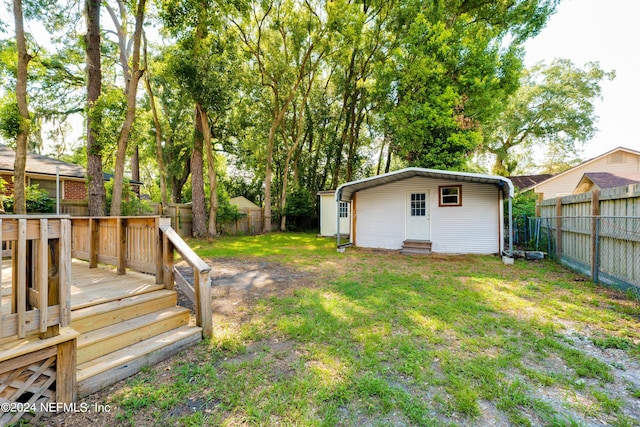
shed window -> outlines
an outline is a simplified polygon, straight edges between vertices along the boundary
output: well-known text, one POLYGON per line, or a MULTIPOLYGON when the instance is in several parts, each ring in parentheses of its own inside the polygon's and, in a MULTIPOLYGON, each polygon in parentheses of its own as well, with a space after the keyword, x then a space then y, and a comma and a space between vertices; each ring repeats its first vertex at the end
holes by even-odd
POLYGON ((411 193, 411 217, 422 217, 426 216, 426 193, 411 193))
POLYGON ((339 217, 342 218, 347 218, 348 216, 348 203, 346 202, 340 202, 339 205, 339 217))
POLYGON ((461 185, 457 185, 453 186, 439 186, 439 206, 462 206, 462 196, 461 185))

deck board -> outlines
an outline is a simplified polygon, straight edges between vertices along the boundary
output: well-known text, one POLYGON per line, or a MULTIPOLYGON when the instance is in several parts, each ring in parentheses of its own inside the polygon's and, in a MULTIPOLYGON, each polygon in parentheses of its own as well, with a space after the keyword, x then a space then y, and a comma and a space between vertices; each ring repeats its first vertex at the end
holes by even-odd
MULTIPOLYGON (((100 265, 96 268, 91 269, 88 262, 73 259, 71 266, 70 288, 71 294, 71 309, 75 310, 106 302, 114 301, 131 296, 165 288, 162 284, 155 284, 155 276, 128 270, 126 275, 118 275, 114 267, 100 265)), ((0 314, 10 314, 12 273, 11 268, 11 260, 2 260, 2 280, 0 284, 0 314)))

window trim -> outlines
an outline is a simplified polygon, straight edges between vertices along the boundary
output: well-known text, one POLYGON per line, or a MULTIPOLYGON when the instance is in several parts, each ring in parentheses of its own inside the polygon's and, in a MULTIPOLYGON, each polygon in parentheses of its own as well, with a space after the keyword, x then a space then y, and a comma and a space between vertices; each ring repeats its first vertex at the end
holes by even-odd
POLYGON ((347 202, 341 201, 340 200, 338 208, 339 210, 339 218, 348 218, 349 216, 349 205, 347 202), (344 216, 343 214, 344 212, 344 216))
MULTIPOLYGON (((439 207, 458 207, 462 206, 462 185, 448 185, 444 186, 438 186, 439 198, 438 196, 439 207), (456 187, 458 191, 457 195, 458 199, 456 203, 447 203, 443 202, 443 196, 444 198, 443 191, 445 189, 451 189, 456 187)), ((446 196, 451 196, 450 194, 446 196)))

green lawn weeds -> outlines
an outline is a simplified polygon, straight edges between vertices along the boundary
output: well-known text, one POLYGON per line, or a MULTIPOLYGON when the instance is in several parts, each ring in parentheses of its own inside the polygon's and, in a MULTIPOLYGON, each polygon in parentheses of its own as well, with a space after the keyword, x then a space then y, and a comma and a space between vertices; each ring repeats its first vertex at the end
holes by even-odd
POLYGON ((458 255, 404 256, 394 252, 350 249, 338 254, 334 241, 309 234, 275 233, 256 237, 223 237, 212 241, 190 240, 192 247, 216 269, 216 259, 230 258, 271 263, 310 274, 314 285, 298 287, 285 294, 262 298, 251 304, 251 319, 241 324, 217 322, 214 337, 159 366, 152 367, 130 379, 104 397, 113 409, 110 415, 116 423, 125 425, 380 426, 483 426, 488 425, 543 426, 637 426, 640 422, 640 304, 631 296, 598 286, 548 260, 533 262, 519 260, 512 266, 503 265, 498 257, 458 255))

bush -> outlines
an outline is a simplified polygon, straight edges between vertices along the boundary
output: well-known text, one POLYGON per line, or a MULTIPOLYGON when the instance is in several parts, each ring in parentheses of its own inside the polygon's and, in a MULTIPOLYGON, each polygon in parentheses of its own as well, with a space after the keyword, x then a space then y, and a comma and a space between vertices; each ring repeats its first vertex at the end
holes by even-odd
MULTIPOLYGON (((125 178, 123 182, 123 186, 121 206, 121 216, 134 216, 150 214, 152 211, 148 203, 139 199, 137 195, 131 187, 129 180, 125 178)), ((106 197, 106 209, 108 213, 111 207, 113 184, 115 180, 112 179, 105 183, 106 197)))
MULTIPOLYGON (((38 187, 40 186, 36 184, 26 187, 26 209, 27 213, 55 213, 55 200, 50 198, 47 191, 38 187)), ((4 197, 3 203, 6 213, 14 213, 14 195, 4 197)))

